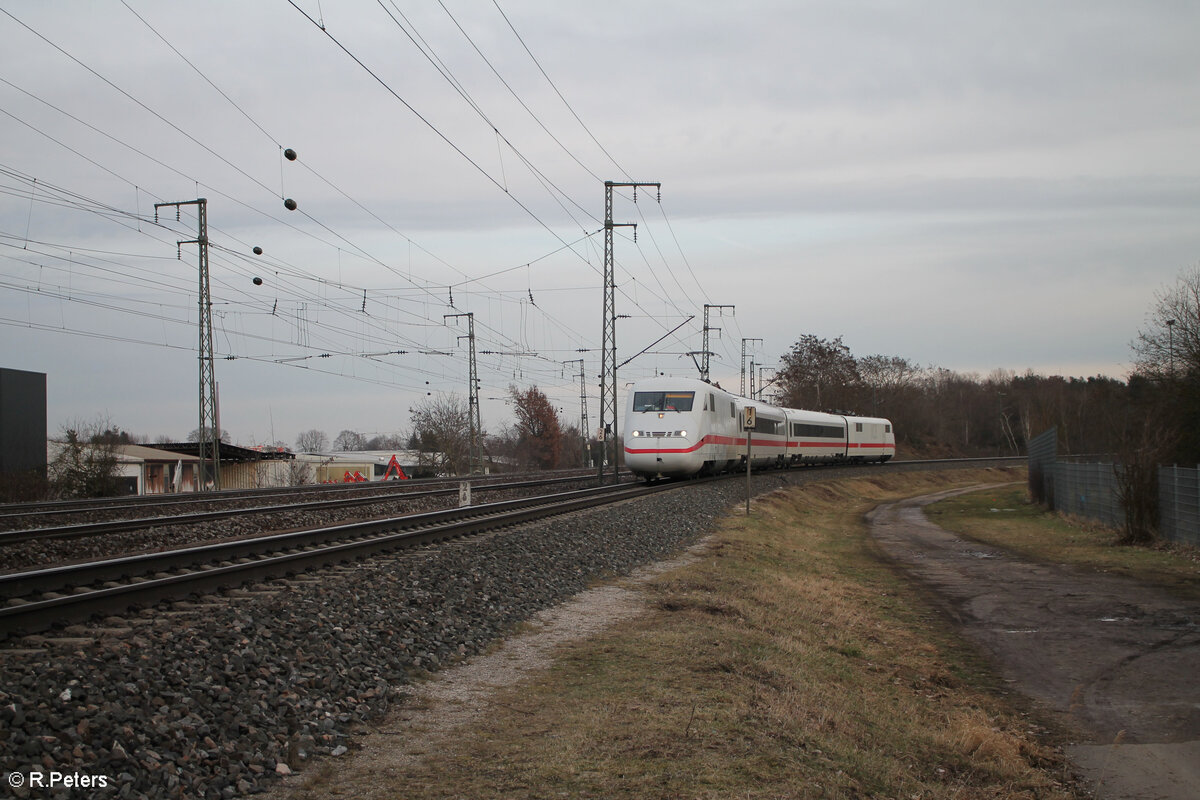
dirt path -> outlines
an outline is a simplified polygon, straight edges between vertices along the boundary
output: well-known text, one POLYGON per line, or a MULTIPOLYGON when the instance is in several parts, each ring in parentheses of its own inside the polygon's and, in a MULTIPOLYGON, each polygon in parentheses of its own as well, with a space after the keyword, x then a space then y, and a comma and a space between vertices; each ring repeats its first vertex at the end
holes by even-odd
POLYGON ((438 749, 495 707, 494 696, 499 689, 517 684, 535 670, 550 666, 555 648, 564 643, 584 639, 643 612, 646 603, 642 586, 655 576, 691 563, 707 546, 707 538, 672 559, 651 564, 618 581, 583 591, 567 602, 539 613, 529 622, 527 631, 507 638, 490 652, 435 673, 429 680, 412 686, 412 701, 376 725, 374 731, 361 738, 359 753, 345 758, 352 763, 337 769, 327 762, 326 769, 314 775, 292 775, 262 797, 266 800, 314 800, 334 796, 362 798, 394 798, 406 768, 438 749))
POLYGON ((967 489, 882 505, 869 515, 872 533, 886 554, 933 589, 966 633, 990 652, 1004 677, 1079 733, 1079 742, 1067 751, 1100 798, 1195 800, 1200 792, 1200 605, 1175 599, 1154 588, 1118 577, 1026 561, 994 548, 965 540, 928 522, 921 507, 967 489))

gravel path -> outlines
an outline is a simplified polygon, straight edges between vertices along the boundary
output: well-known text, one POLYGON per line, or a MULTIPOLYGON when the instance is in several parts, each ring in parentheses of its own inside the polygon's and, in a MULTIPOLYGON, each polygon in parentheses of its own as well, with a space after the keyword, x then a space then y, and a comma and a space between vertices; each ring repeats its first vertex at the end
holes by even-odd
POLYGON ((958 537, 928 521, 921 510, 927 504, 959 492, 954 490, 882 505, 871 513, 871 533, 889 556, 936 592, 967 636, 981 644, 1013 686, 1037 701, 1078 734, 1080 742, 1068 748, 1068 755, 1082 771, 1097 796, 1112 800, 1189 800, 1200 796, 1200 687, 1195 680, 1200 658, 1200 604, 1181 600, 1154 587, 1119 576, 1027 560, 995 548, 958 537))

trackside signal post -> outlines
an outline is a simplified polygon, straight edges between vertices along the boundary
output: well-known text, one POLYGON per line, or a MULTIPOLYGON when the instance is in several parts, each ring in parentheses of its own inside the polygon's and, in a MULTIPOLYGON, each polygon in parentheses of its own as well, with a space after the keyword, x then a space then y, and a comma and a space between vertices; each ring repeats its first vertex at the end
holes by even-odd
POLYGON ((747 478, 746 513, 748 517, 750 513, 751 491, 751 451, 752 433, 756 424, 756 410, 754 406, 747 406, 743 408, 742 419, 742 427, 746 434, 746 472, 747 478))
POLYGON ((612 483, 617 481, 619 466, 617 412, 617 371, 615 326, 616 322, 613 241, 613 228, 618 227, 636 227, 636 223, 614 223, 612 217, 613 187, 633 188, 635 201, 637 188, 652 186, 660 190, 662 185, 658 182, 621 182, 605 181, 605 242, 603 332, 602 342, 600 398, 600 431, 603 438, 602 456, 599 460, 599 480, 603 484, 606 459, 612 465, 612 483), (610 442, 612 455, 608 455, 610 442))

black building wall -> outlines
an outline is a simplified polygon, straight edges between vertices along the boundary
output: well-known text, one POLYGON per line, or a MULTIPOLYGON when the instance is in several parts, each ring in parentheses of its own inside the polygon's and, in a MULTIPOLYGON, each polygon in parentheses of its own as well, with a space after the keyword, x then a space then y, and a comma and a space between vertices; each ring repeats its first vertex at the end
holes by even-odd
POLYGON ((32 472, 45 478, 47 463, 47 428, 46 375, 42 373, 0 368, 0 480, 9 480, 32 472))

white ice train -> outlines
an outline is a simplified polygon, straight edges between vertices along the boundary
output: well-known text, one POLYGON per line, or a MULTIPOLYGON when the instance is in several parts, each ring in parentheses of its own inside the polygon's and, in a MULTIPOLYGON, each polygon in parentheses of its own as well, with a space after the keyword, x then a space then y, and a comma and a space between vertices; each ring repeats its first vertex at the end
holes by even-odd
POLYGON ((775 407, 734 395, 701 380, 658 377, 636 382, 629 391, 623 433, 626 468, 642 479, 687 477, 745 467, 747 432, 742 430, 742 411, 747 405, 755 407, 755 424, 750 440, 752 469, 824 463, 886 462, 895 455, 895 436, 888 419, 849 416, 775 407))

